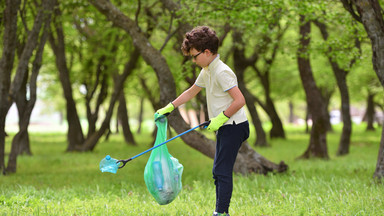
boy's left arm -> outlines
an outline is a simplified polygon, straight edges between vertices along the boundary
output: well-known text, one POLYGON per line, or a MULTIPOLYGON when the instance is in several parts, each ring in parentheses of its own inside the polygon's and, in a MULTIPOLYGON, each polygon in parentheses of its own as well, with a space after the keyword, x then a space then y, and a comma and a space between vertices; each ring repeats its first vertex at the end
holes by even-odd
POLYGON ((237 85, 229 90, 228 91, 229 95, 233 98, 233 102, 231 104, 224 112, 225 116, 230 117, 234 114, 245 105, 245 99, 242 93, 238 87, 237 85))
POLYGON ((245 99, 239 88, 236 86, 231 89, 227 91, 233 99, 233 101, 229 107, 224 111, 214 118, 212 118, 210 123, 207 128, 208 131, 216 131, 234 114, 245 105, 245 99))

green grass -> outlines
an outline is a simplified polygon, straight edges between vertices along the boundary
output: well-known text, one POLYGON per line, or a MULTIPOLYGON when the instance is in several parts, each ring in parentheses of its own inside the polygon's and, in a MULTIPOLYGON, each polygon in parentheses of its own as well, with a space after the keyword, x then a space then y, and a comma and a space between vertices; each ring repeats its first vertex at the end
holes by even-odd
MULTIPOLYGON (((99 161, 107 154, 119 159, 128 158, 149 148, 152 139, 147 133, 136 137, 139 147, 127 146, 120 135, 111 136, 109 141, 100 142, 93 153, 65 153, 66 145, 66 134, 43 134, 33 133, 31 137, 33 156, 19 156, 17 173, 0 177, 0 215, 168 215, 212 215, 215 203, 214 185, 211 174, 212 160, 186 145, 179 139, 168 144, 169 151, 184 165, 183 188, 180 194, 172 203, 162 206, 157 204, 146 188, 143 177, 144 168, 149 154, 144 155, 130 162, 116 174, 102 173, 98 170, 99 161)), ((230 210, 231 216, 252 215, 384 215, 384 186, 373 182, 372 177, 376 164, 380 138, 380 130, 373 132, 365 132, 363 126, 355 126, 349 155, 341 157, 335 155, 338 146, 340 126, 335 128, 336 132, 328 134, 328 149, 331 160, 296 160, 306 149, 308 142, 308 134, 303 133, 304 129, 286 126, 288 140, 271 140, 271 148, 256 148, 256 151, 275 163, 283 160, 291 167, 287 173, 282 174, 234 176, 234 189, 230 210)), ((11 139, 7 138, 7 149, 9 153, 11 139)), ((251 136, 249 140, 252 144, 255 138, 251 136)))

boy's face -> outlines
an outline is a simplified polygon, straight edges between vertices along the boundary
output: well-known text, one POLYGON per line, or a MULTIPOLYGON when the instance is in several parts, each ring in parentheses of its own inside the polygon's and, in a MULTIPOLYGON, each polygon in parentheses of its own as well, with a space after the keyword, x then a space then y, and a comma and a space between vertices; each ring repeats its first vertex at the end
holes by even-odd
POLYGON ((208 66, 211 61, 211 59, 209 57, 211 56, 211 52, 207 49, 204 50, 199 52, 194 48, 193 47, 190 51, 190 56, 192 56, 192 61, 198 65, 199 66, 203 68, 207 66, 208 66))

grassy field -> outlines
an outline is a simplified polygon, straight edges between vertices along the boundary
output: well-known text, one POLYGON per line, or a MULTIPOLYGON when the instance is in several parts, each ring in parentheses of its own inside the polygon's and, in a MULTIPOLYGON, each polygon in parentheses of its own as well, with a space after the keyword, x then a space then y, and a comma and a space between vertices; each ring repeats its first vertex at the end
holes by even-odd
MULTIPOLYGON (((109 141, 100 142, 93 153, 65 153, 66 145, 66 134, 32 133, 31 138, 33 156, 19 156, 18 161, 18 169, 16 174, 0 177, 0 215, 165 215, 213 215, 215 200, 213 180, 211 174, 212 160, 204 156, 188 146, 178 139, 168 144, 169 152, 184 165, 183 188, 180 194, 172 203, 162 206, 157 204, 146 188, 143 177, 144 169, 149 153, 130 162, 116 174, 102 173, 98 170, 99 161, 108 154, 117 159, 126 159, 149 148, 152 140, 147 133, 136 137, 139 144, 137 147, 127 146, 120 135, 111 136, 109 141)), ((234 176, 234 190, 230 210, 232 216, 251 215, 384 215, 384 186, 373 182, 372 177, 376 164, 380 138, 380 130, 373 132, 365 132, 363 126, 354 126, 350 155, 339 157, 335 155, 338 143, 340 128, 335 127, 336 132, 328 134, 328 148, 331 159, 327 161, 321 160, 294 160, 304 152, 308 144, 308 134, 303 133, 304 128, 286 127, 288 140, 271 140, 271 148, 256 148, 256 151, 274 162, 284 161, 291 167, 287 173, 281 174, 238 176, 234 176)), ((9 152, 11 139, 7 138, 6 152, 9 152)), ((254 137, 250 136, 250 143, 253 143, 254 137)))

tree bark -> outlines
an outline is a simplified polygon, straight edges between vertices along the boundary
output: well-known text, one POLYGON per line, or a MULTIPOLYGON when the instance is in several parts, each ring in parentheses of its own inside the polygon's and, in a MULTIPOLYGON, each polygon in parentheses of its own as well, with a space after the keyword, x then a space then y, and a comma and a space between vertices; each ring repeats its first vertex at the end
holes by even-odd
POLYGON ((233 34, 233 40, 240 44, 239 45, 235 45, 233 54, 234 64, 234 69, 237 75, 239 88, 242 92, 244 96, 248 110, 251 116, 252 122, 255 128, 255 133, 256 139, 254 145, 264 147, 270 146, 267 140, 266 134, 262 126, 262 123, 260 119, 255 105, 256 101, 254 97, 251 92, 247 89, 245 84, 244 75, 246 68, 252 65, 256 62, 256 58, 252 58, 247 59, 245 56, 245 52, 244 48, 245 44, 243 43, 242 34, 236 31, 233 34))
POLYGON ((376 168, 373 176, 375 180, 376 179, 380 181, 382 181, 384 177, 384 137, 384 127, 383 125, 382 130, 380 146, 378 154, 378 158, 376 168))
POLYGON ((300 158, 307 158, 316 157, 325 159, 329 159, 327 147, 326 137, 327 131, 327 119, 326 108, 323 101, 321 93, 319 89, 316 85, 313 75, 312 70, 309 59, 308 48, 310 41, 311 23, 305 20, 305 16, 301 15, 300 18, 300 43, 298 51, 298 64, 301 80, 305 90, 308 107, 311 114, 313 123, 311 131, 310 142, 308 148, 300 158))
POLYGON ((310 119, 312 122, 312 116, 310 112, 309 107, 308 101, 306 101, 307 106, 306 107, 305 123, 306 128, 305 129, 305 133, 309 133, 310 128, 309 121, 310 119))
POLYGON ((325 109, 326 115, 326 127, 328 132, 332 132, 333 130, 330 120, 330 115, 328 107, 329 107, 330 100, 334 91, 333 90, 329 90, 325 87, 321 88, 320 86, 320 91, 322 96, 325 109))
POLYGON ((102 60, 100 61, 98 65, 96 82, 92 85, 94 85, 92 89, 87 88, 86 103, 87 116, 88 124, 89 128, 88 129, 87 138, 91 136, 92 136, 92 134, 96 132, 96 123, 98 119, 99 113, 100 108, 102 104, 107 96, 107 87, 108 89, 107 81, 108 77, 106 72, 102 73, 99 67, 103 67, 108 68, 108 66, 107 65, 103 65, 102 60), (91 103, 92 105, 92 100, 95 92, 99 85, 100 87, 99 93, 96 100, 94 111, 93 109, 92 111, 91 103))
MULTIPOLYGON (((343 78, 345 79, 339 79, 341 80, 337 81, 341 96, 341 110, 343 123, 343 127, 341 137, 339 142, 339 146, 337 151, 337 155, 340 155, 338 156, 349 154, 350 143, 352 131, 352 122, 350 112, 350 104, 349 93, 345 77, 343 78)), ((346 75, 345 71, 341 69, 339 72, 337 69, 337 73, 334 69, 335 74, 336 73, 340 76, 346 75)))
POLYGON ((114 84, 114 90, 111 97, 108 110, 107 110, 105 119, 104 119, 102 124, 98 131, 97 131, 91 135, 91 136, 86 139, 83 145, 79 150, 84 151, 92 151, 95 147, 100 139, 110 126, 110 122, 117 99, 118 100, 123 88, 125 81, 127 78, 132 72, 134 68, 135 68, 139 58, 139 52, 137 48, 135 48, 132 52, 129 60, 126 64, 124 68, 124 70, 122 74, 117 77, 119 78, 114 79, 115 83, 114 84))
POLYGON ((5 139, 6 135, 5 128, 5 119, 11 105, 11 99, 9 95, 11 80, 11 74, 14 62, 15 53, 17 41, 17 14, 19 10, 21 1, 19 0, 5 0, 5 9, 3 13, 4 30, 3 39, 2 56, 0 60, 0 170, 4 175, 6 174, 5 167, 5 139))
POLYGON ((56 64, 59 74, 60 81, 62 86, 64 95, 66 102, 66 114, 68 125, 68 131, 67 136, 68 142, 67 151, 75 151, 84 141, 84 136, 81 125, 73 95, 70 78, 70 73, 67 64, 66 54, 65 47, 64 35, 61 20, 61 12, 58 4, 54 11, 55 17, 53 24, 54 28, 50 31, 55 31, 57 38, 55 38, 53 32, 50 32, 49 37, 49 41, 56 58, 56 64))
MULTIPOLYGON (((362 23, 371 41, 373 54, 372 57, 373 67, 380 82, 384 88, 384 27, 383 10, 377 0, 341 0, 346 10, 351 13, 354 18, 362 23), (357 13, 355 12, 355 8, 357 9, 357 13)), ((375 179, 382 180, 384 177, 384 127, 382 127, 382 132, 380 144, 380 149, 378 155, 378 159, 376 168, 375 172, 373 176, 375 179)))
MULTIPOLYGON (((28 72, 23 73, 19 73, 19 75, 24 77, 15 77, 15 80, 20 79, 22 80, 20 87, 21 91, 18 90, 15 98, 19 111, 19 131, 15 136, 12 142, 11 152, 9 158, 8 165, 6 171, 12 173, 16 172, 17 164, 17 156, 24 152, 31 155, 29 140, 28 128, 30 121, 30 119, 36 100, 37 85, 36 84, 39 71, 41 67, 42 58, 51 20, 54 5, 55 5, 57 1, 45 0, 42 3, 42 7, 38 13, 32 30, 29 34, 27 43, 25 47, 26 48, 30 46, 34 47, 33 50, 37 46, 35 57, 32 66, 32 71, 29 83, 30 94, 29 100, 27 100, 26 95, 27 91, 26 86, 28 78, 28 72), (42 26, 44 26, 42 35, 39 42, 37 39, 41 30, 42 26), (35 45, 28 45, 31 43, 35 43, 35 45), (35 34, 34 36, 30 34, 35 34)), ((25 50, 24 48, 22 56, 26 56, 23 58, 28 58, 28 63, 33 51, 25 50), (30 52, 30 55, 24 55, 24 52, 30 52)), ((28 71, 28 67, 18 67, 18 69, 28 71)))
POLYGON ((143 121, 143 117, 144 109, 143 111, 144 105, 144 99, 143 96, 140 100, 138 119, 138 125, 137 134, 141 134, 142 123, 143 121))
POLYGON ((268 31, 261 35, 262 42, 257 44, 254 55, 256 59, 255 63, 252 65, 261 83, 264 90, 264 96, 265 100, 263 104, 259 99, 258 102, 268 115, 272 123, 272 127, 269 134, 270 138, 286 138, 284 129, 283 124, 276 109, 274 102, 271 96, 270 79, 270 73, 271 67, 275 61, 279 46, 283 36, 289 25, 287 23, 283 29, 280 23, 281 17, 280 9, 277 9, 275 18, 268 26, 268 31), (260 60, 262 60, 261 66, 257 62, 260 60), (274 34, 270 33, 272 32, 277 32, 274 34))
MULTIPOLYGON (((331 56, 331 52, 333 51, 332 47, 329 47, 327 56, 330 63, 332 67, 333 72, 336 78, 337 84, 340 92, 341 100, 341 110, 343 123, 343 127, 338 150, 336 155, 345 155, 349 153, 350 139, 352 131, 352 124, 350 112, 350 104, 349 93, 347 84, 346 77, 349 71, 341 68, 338 64, 331 56)), ((316 21, 315 23, 319 28, 321 32, 323 39, 327 42, 329 35, 326 24, 316 21)), ((357 38, 355 43, 356 47, 360 49, 360 43, 357 38)), ((355 59, 351 59, 350 66, 355 62, 355 59)))
POLYGON ((293 122, 294 124, 296 120, 296 116, 294 114, 294 106, 292 101, 289 101, 289 105, 288 103, 289 109, 289 123, 293 124, 293 122))
MULTIPOLYGON (((270 138, 281 138, 286 139, 285 133, 282 122, 278 114, 273 100, 270 94, 271 93, 270 86, 270 69, 275 59, 276 55, 279 45, 277 42, 270 51, 267 46, 272 42, 272 38, 268 35, 264 35, 263 38, 264 43, 255 51, 260 53, 254 55, 262 55, 267 56, 267 52, 272 52, 272 57, 269 58, 265 57, 264 60, 263 65, 265 64, 262 70, 256 65, 258 58, 256 58, 255 64, 252 65, 264 89, 264 93, 265 101, 264 103, 258 100, 258 102, 268 115, 272 123, 272 127, 269 134, 270 138)), ((280 41, 285 31, 279 28, 279 32, 274 40, 280 41)))
POLYGON ((361 23, 362 23, 371 41, 373 54, 372 59, 373 67, 382 86, 384 87, 384 45, 383 41, 384 35, 384 28, 383 9, 380 5, 379 0, 341 0, 346 8, 352 5, 356 6, 357 11, 359 15, 361 23), (349 3, 349 6, 345 5, 349 3))
POLYGON ((122 126, 122 129, 125 140, 126 143, 132 145, 136 145, 136 143, 132 131, 131 133, 131 128, 129 122, 128 110, 126 106, 126 101, 124 93, 124 91, 123 90, 120 94, 119 99, 119 103, 117 113, 118 111, 117 117, 118 115, 118 120, 122 126))
MULTIPOLYGON (((136 26, 135 22, 126 16, 107 0, 90 0, 91 3, 102 13, 117 26, 123 29, 129 33, 133 40, 135 47, 139 49, 140 53, 145 61, 153 68, 157 76, 160 89, 160 106, 164 106, 176 97, 176 89, 174 80, 171 72, 164 58, 159 51, 154 48, 140 29, 136 26)), ((196 131, 188 133, 181 137, 186 143, 209 157, 213 158, 215 150, 215 143, 196 131)), ((255 158, 253 156, 257 153, 250 148, 251 153, 247 151, 247 155, 240 153, 237 158, 237 165, 235 165, 235 172, 245 172, 249 170, 260 170, 262 169, 253 165, 257 163, 255 158), (254 163, 247 163, 247 161, 254 161, 254 163), (252 167, 247 167, 248 164, 252 164, 252 167), (241 170, 237 167, 242 167, 242 170, 241 170)), ((169 122, 178 134, 189 129, 189 128, 185 123, 177 110, 169 116, 169 122)), ((281 168, 273 170, 282 172, 286 170, 288 166, 283 163, 279 166, 281 168)))
POLYGON ((286 138, 285 133, 282 122, 278 114, 273 101, 269 94, 269 93, 265 95, 266 97, 266 111, 268 114, 270 118, 272 125, 272 127, 270 131, 270 137, 273 138, 281 138, 285 139, 286 138))
MULTIPOLYGON (((30 115, 32 111, 30 113, 26 113, 27 111, 28 100, 27 99, 27 92, 28 70, 24 75, 24 79, 20 89, 17 93, 15 99, 16 106, 18 111, 19 123, 19 131, 15 136, 13 139, 12 143, 12 147, 10 157, 11 158, 18 155, 25 153, 29 155, 31 155, 32 154, 30 149, 29 136, 28 131, 24 129, 24 127, 25 123, 29 124, 30 116, 30 115)), ((8 162, 8 167, 10 166, 8 162)))
POLYGON ((375 94, 369 93, 367 100, 367 107, 366 112, 364 116, 367 122, 367 126, 366 131, 373 131, 375 130, 374 125, 374 118, 375 114, 374 101, 375 94))
POLYGON ((252 122, 255 128, 256 135, 256 139, 254 145, 255 146, 265 147, 269 147, 270 145, 267 140, 267 136, 262 126, 262 123, 259 117, 256 107, 256 101, 253 96, 249 91, 244 85, 245 85, 243 82, 239 81, 239 87, 241 91, 242 91, 246 101, 246 105, 251 116, 252 122))

